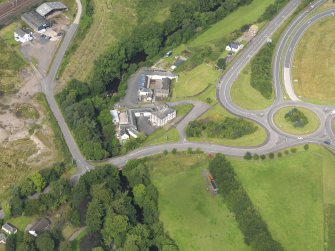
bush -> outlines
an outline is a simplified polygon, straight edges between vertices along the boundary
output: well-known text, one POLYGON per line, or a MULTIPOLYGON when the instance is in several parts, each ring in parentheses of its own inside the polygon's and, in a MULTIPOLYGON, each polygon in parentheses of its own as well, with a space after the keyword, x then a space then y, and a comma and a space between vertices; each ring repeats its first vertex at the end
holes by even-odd
POLYGON ((307 151, 309 149, 309 145, 307 144, 304 145, 304 150, 307 151))
POLYGON ((259 160, 259 155, 255 153, 253 156, 254 161, 255 160, 259 160))
POLYGON ((252 158, 252 154, 250 152, 246 152, 245 156, 244 154, 244 159, 249 160, 253 159, 252 158))
POLYGON ((187 151, 188 154, 192 154, 193 152, 193 151, 191 147, 189 147, 187 151))
POLYGON ((267 159, 266 158, 266 155, 262 154, 261 156, 260 154, 260 159, 263 160, 267 159))
POLYGON ((290 151, 286 150, 283 152, 287 155, 290 153, 288 152, 290 151))
POLYGON ((278 152, 277 155, 280 159, 282 157, 282 153, 280 152, 278 152))
POLYGON ((175 147, 172 151, 172 154, 176 154, 177 153, 177 149, 175 147))
POLYGON ((275 157, 274 153, 270 153, 269 156, 270 159, 273 159, 275 157))
POLYGON ((297 149, 296 148, 292 148, 290 149, 291 153, 296 153, 297 151, 297 149))
POLYGON ((167 155, 168 153, 167 149, 166 151, 165 149, 163 152, 164 155, 167 155))

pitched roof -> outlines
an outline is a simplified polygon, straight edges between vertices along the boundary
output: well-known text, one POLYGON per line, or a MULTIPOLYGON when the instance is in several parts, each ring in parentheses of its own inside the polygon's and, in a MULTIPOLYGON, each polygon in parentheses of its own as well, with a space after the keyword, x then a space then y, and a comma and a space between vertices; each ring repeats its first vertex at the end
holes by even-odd
POLYGON ((41 16, 45 16, 49 14, 50 12, 58 10, 63 10, 67 9, 67 6, 60 2, 47 2, 40 5, 40 6, 36 8, 36 12, 40 14, 41 16))
POLYGON ((17 230, 17 228, 13 225, 9 223, 5 223, 2 227, 2 229, 3 229, 11 233, 15 233, 17 230))
POLYGON ((40 232, 48 229, 50 225, 50 223, 49 219, 45 218, 42 218, 36 222, 35 223, 29 230, 30 231, 40 232))
POLYGON ((228 45, 233 49, 238 49, 240 45, 240 43, 236 42, 232 42, 228 45))
POLYGON ((26 32, 22 29, 17 27, 15 31, 16 34, 20 37, 22 37, 28 33, 26 32))
POLYGON ((21 16, 22 20, 26 22, 32 28, 36 30, 43 26, 44 27, 50 27, 51 25, 51 23, 44 17, 35 11, 31 11, 25 13, 21 16))

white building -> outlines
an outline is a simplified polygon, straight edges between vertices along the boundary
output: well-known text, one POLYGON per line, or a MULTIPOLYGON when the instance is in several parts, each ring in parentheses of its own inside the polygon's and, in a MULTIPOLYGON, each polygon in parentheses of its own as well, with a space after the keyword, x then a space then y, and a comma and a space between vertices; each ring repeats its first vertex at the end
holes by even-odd
POLYGON ((12 234, 16 234, 17 232, 18 231, 16 227, 9 223, 5 223, 2 227, 1 229, 6 233, 10 235, 12 234))
POLYGON ((152 112, 150 118, 150 122, 155 126, 159 127, 163 126, 172 120, 176 117, 176 110, 173 109, 168 107, 167 105, 161 105, 157 107, 157 111, 152 112))
POLYGON ((147 88, 141 88, 140 90, 139 88, 138 95, 139 100, 150 101, 152 100, 153 92, 151 89, 147 88))
POLYGON ((18 42, 24 43, 29 41, 33 40, 32 32, 27 32, 23 30, 20 28, 16 28, 16 30, 14 32, 14 39, 18 42))
POLYGON ((243 48, 243 44, 241 44, 238 42, 233 42, 229 43, 226 47, 226 50, 231 52, 235 52, 236 53, 243 48))
POLYGON ((119 118, 119 116, 117 110, 111 110, 110 112, 112 116, 113 122, 113 124, 118 125, 120 121, 119 118))

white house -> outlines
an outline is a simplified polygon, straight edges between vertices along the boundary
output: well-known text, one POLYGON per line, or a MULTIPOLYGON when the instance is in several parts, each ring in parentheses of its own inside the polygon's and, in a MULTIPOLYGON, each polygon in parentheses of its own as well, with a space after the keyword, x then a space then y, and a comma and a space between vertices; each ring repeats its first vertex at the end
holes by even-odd
POLYGON ((157 106, 157 111, 152 112, 150 118, 150 122, 155 126, 159 127, 163 126, 172 120, 176 117, 176 110, 173 109, 168 107, 167 105, 162 105, 158 107, 157 106))
POLYGON ((233 42, 229 43, 226 47, 226 50, 231 52, 235 52, 236 53, 243 48, 243 44, 241 44, 238 42, 233 42))
POLYGON ((32 32, 27 32, 23 30, 20 28, 16 28, 16 30, 14 32, 14 39, 18 42, 24 43, 29 41, 33 40, 32 32))
POLYGON ((6 233, 10 235, 12 234, 16 234, 17 232, 18 231, 16 227, 9 223, 5 223, 2 227, 1 229, 6 233))

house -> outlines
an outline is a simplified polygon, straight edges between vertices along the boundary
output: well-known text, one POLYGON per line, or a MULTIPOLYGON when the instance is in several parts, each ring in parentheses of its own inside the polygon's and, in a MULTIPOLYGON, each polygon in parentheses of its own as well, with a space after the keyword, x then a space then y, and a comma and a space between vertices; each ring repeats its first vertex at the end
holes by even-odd
POLYGON ((241 44, 238 42, 233 42, 229 43, 226 47, 226 50, 229 51, 235 52, 236 53, 243 48, 243 44, 241 44))
POLYGON ((22 20, 35 31, 40 33, 44 33, 45 32, 47 28, 51 27, 52 24, 44 17, 35 11, 31 11, 23 14, 21 17, 22 20))
POLYGON ((36 237, 40 234, 45 231, 48 231, 50 228, 51 222, 46 218, 42 218, 36 222, 35 223, 28 231, 29 233, 30 234, 36 237))
POLYGON ((44 17, 48 15, 57 11, 61 11, 69 9, 67 7, 67 6, 60 2, 46 2, 40 5, 40 6, 36 8, 36 12, 40 15, 44 17))
POLYGON ((156 108, 157 110, 152 112, 150 117, 150 121, 154 126, 159 127, 163 126, 169 122, 176 117, 176 110, 175 110, 171 108, 166 105, 161 105, 156 108))
POLYGON ((119 116, 117 110, 111 110, 110 112, 112 116, 113 124, 118 125, 120 121, 119 118, 119 116))
POLYGON ((6 235, 2 233, 0 233, 0 243, 5 244, 6 244, 6 235))
POLYGON ((6 233, 10 235, 12 234, 16 234, 18 230, 17 229, 15 226, 9 223, 5 223, 2 227, 1 229, 6 233))
POLYGON ((16 28, 16 30, 14 32, 14 37, 17 42, 25 43, 26 42, 33 40, 32 32, 29 32, 24 30, 20 28, 16 28))
POLYGON ((127 132, 126 127, 121 127, 120 126, 119 131, 118 137, 121 142, 121 143, 125 141, 129 140, 130 137, 127 132))
POLYGON ((153 92, 151 89, 147 88, 143 88, 145 87, 141 88, 138 92, 138 99, 141 100, 150 101, 152 100, 153 92))
POLYGON ((161 80, 165 78, 169 78, 171 80, 175 79, 178 80, 178 75, 172 73, 167 71, 159 70, 148 70, 145 75, 147 76, 149 81, 151 80, 149 79, 157 80, 161 80))

